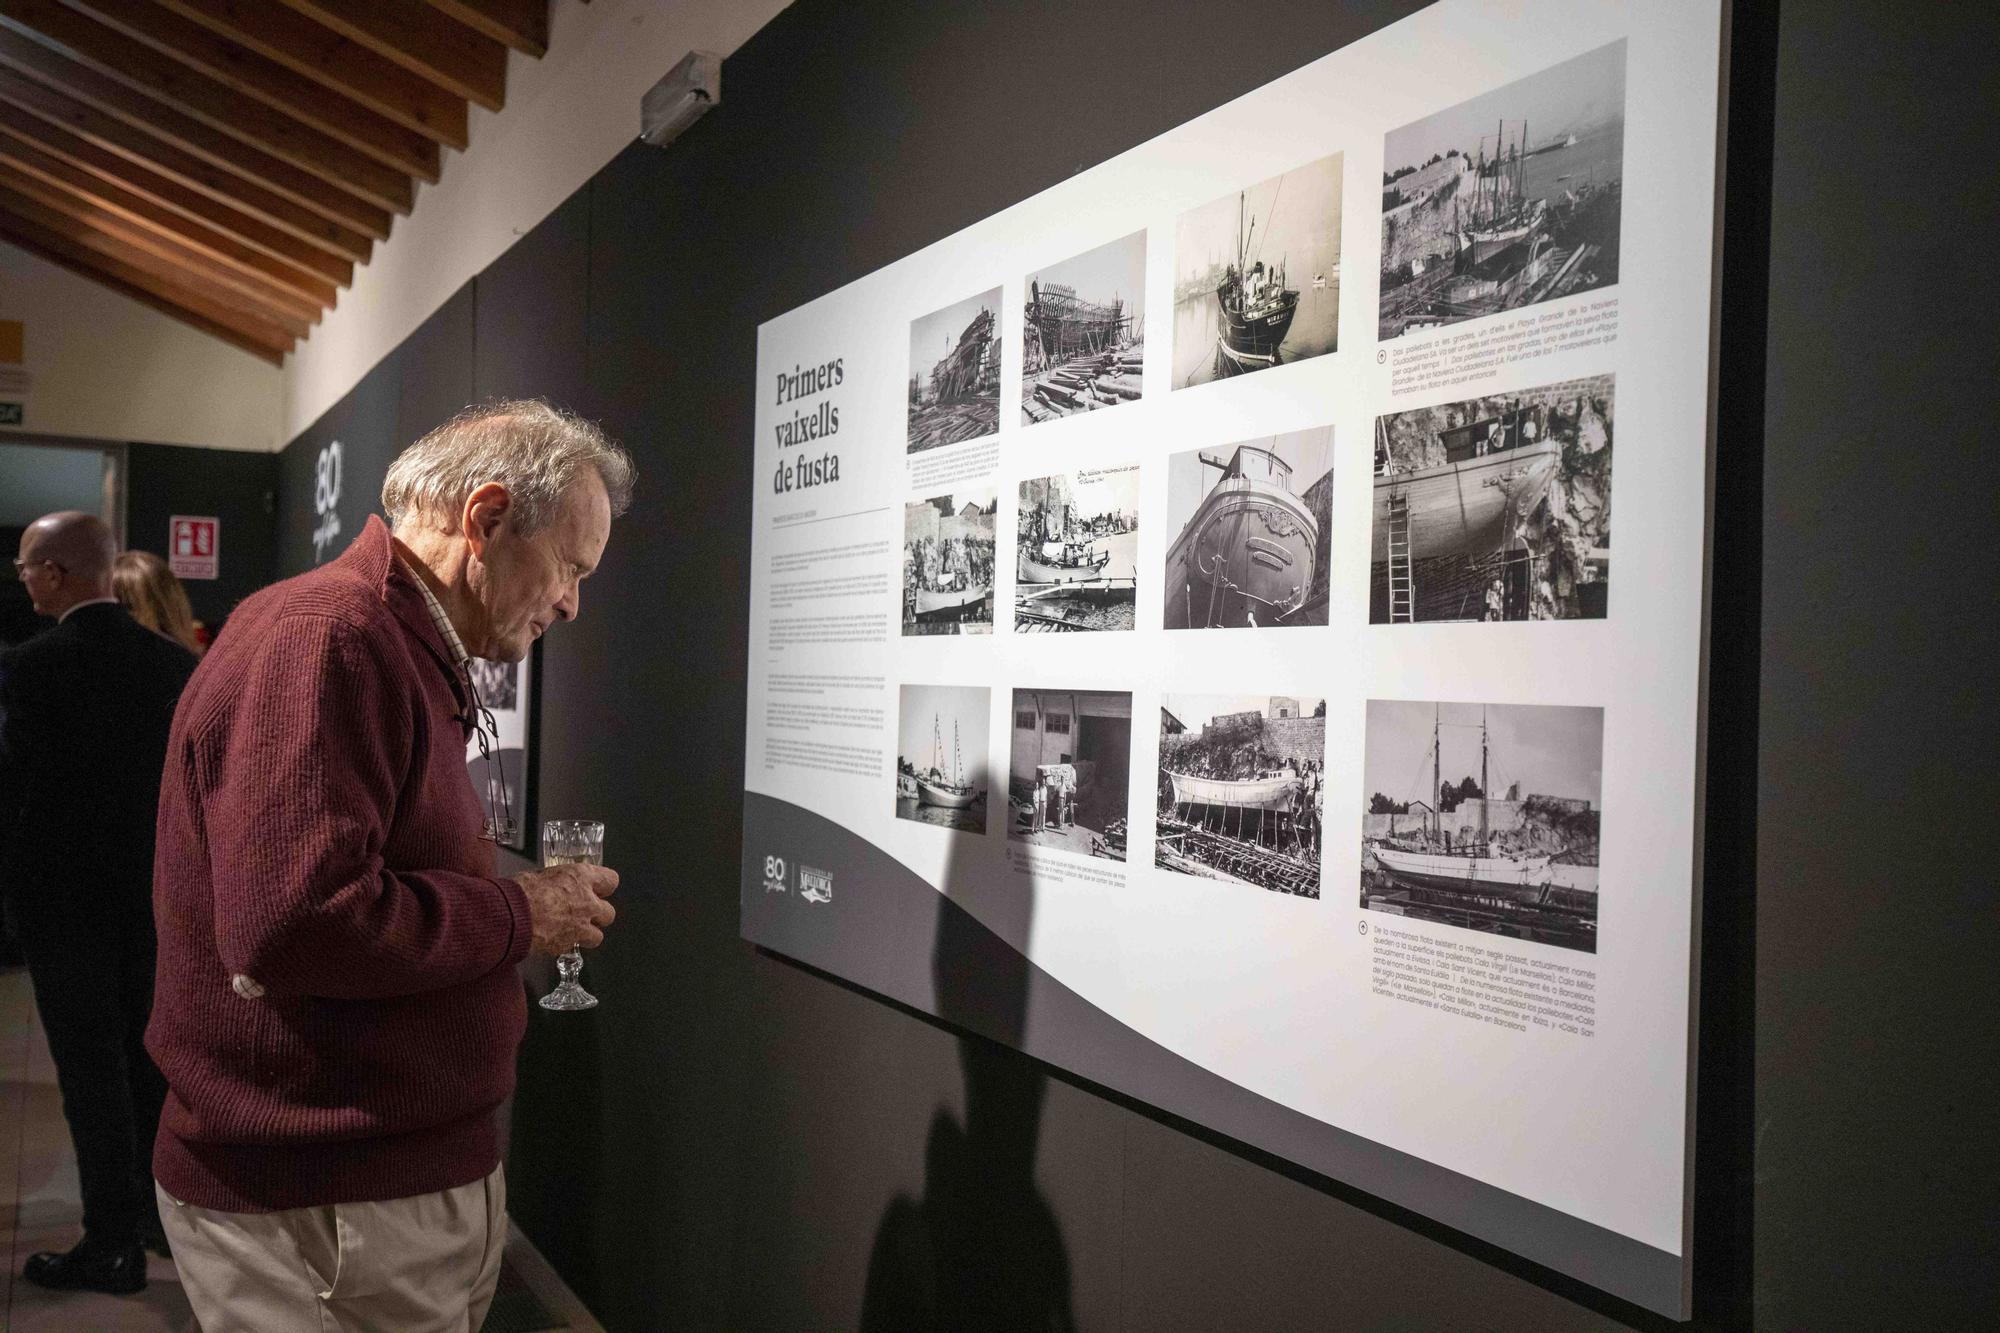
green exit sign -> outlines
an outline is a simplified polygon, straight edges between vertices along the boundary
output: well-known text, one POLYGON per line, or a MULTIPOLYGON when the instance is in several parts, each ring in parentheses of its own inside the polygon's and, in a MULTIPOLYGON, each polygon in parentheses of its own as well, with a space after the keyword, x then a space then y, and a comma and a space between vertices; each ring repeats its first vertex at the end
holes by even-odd
POLYGON ((22 425, 24 421, 24 405, 19 402, 0 401, 0 425, 17 426, 22 425))

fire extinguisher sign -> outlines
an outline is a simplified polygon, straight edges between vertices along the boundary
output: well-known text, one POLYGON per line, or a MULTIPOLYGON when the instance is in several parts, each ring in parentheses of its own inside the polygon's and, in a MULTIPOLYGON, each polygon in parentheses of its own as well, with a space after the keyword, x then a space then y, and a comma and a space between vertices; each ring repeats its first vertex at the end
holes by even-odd
POLYGON ((212 516, 172 516, 170 520, 169 565, 173 573, 182 578, 216 579, 219 560, 219 519, 212 516))

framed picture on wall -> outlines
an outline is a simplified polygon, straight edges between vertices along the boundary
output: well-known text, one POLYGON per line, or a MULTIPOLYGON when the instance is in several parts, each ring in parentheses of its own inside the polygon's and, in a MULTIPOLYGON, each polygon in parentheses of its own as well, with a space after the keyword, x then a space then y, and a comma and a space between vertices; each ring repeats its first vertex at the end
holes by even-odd
POLYGON ((471 780, 484 810, 493 815, 503 811, 511 816, 511 827, 503 828, 498 843, 524 855, 532 855, 535 847, 535 736, 538 723, 537 664, 539 645, 516 664, 471 658, 467 665, 484 711, 482 726, 490 715, 484 755, 477 735, 467 738, 466 759, 471 780))

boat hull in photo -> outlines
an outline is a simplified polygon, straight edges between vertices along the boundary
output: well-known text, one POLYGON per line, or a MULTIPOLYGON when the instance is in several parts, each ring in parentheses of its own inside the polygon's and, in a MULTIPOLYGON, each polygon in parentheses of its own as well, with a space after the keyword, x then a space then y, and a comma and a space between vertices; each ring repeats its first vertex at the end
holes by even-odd
POLYGON ((970 806, 976 797, 976 790, 971 786, 946 784, 919 776, 916 780, 920 803, 950 809, 962 809, 970 806))
POLYGON ((1214 779, 1168 771, 1176 805, 1289 812, 1293 808, 1296 792, 1296 780, 1289 776, 1282 776, 1243 780, 1214 779))
POLYGON ((1167 557, 1165 627, 1171 629, 1274 624, 1303 605, 1313 582, 1318 523, 1302 501, 1288 492, 1244 476, 1219 481, 1182 529, 1167 557))
POLYGON ((1391 498, 1399 495, 1408 506, 1410 555, 1417 559, 1456 555, 1487 555, 1503 547, 1507 539, 1505 516, 1529 513, 1540 499, 1558 467, 1560 448, 1551 440, 1417 471, 1378 476, 1373 485, 1373 524, 1377 560, 1386 560, 1391 498))
POLYGON ((1380 866, 1394 879, 1414 888, 1521 899, 1542 898, 1551 881, 1549 856, 1520 859, 1485 856, 1461 856, 1411 851, 1374 843, 1369 849, 1380 866))

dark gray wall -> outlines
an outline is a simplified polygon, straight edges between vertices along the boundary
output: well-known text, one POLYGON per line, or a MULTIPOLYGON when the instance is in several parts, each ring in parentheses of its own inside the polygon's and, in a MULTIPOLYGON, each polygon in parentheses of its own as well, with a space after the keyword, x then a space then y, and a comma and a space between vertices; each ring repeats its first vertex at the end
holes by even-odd
MULTIPOLYGON (((606 1005, 589 1016, 532 1016, 509 1168, 517 1218, 611 1329, 907 1329, 928 1309, 947 1327, 1135 1330, 1660 1327, 1658 1322, 1475 1244, 744 946, 736 935, 755 326, 1385 24, 1414 3, 1179 5, 845 5, 803 0, 728 62, 728 100, 668 153, 634 146, 498 262, 287 452, 281 569, 310 565, 312 456, 331 433, 372 440, 350 464, 342 510, 370 507, 392 449, 470 395, 546 394, 603 420, 638 452, 642 487, 574 624, 543 644, 542 812, 607 818, 622 917, 588 973, 606 1005)), ((1988 382, 1991 341, 1938 309, 1980 266, 1965 232, 1990 112, 1939 104, 1938 90, 1979 88, 1989 20, 1963 8, 1795 3, 1782 16, 1762 0, 1739 7, 1718 482, 1697 1293, 1706 1326, 1770 1329, 1965 1325, 1988 1311, 1992 1099, 1967 1041, 1993 955, 1992 875, 1966 856, 1992 798, 1959 755, 1992 751, 1992 705, 1970 690, 1984 595, 1938 586, 1955 557, 1974 569, 1993 515, 1963 390, 1988 382)))
POLYGON ((280 460, 269 454, 132 443, 126 447, 126 535, 128 547, 169 557, 170 520, 173 515, 213 515, 219 519, 220 557, 215 580, 184 579, 195 616, 217 632, 237 602, 266 583, 276 555, 276 505, 280 460))

